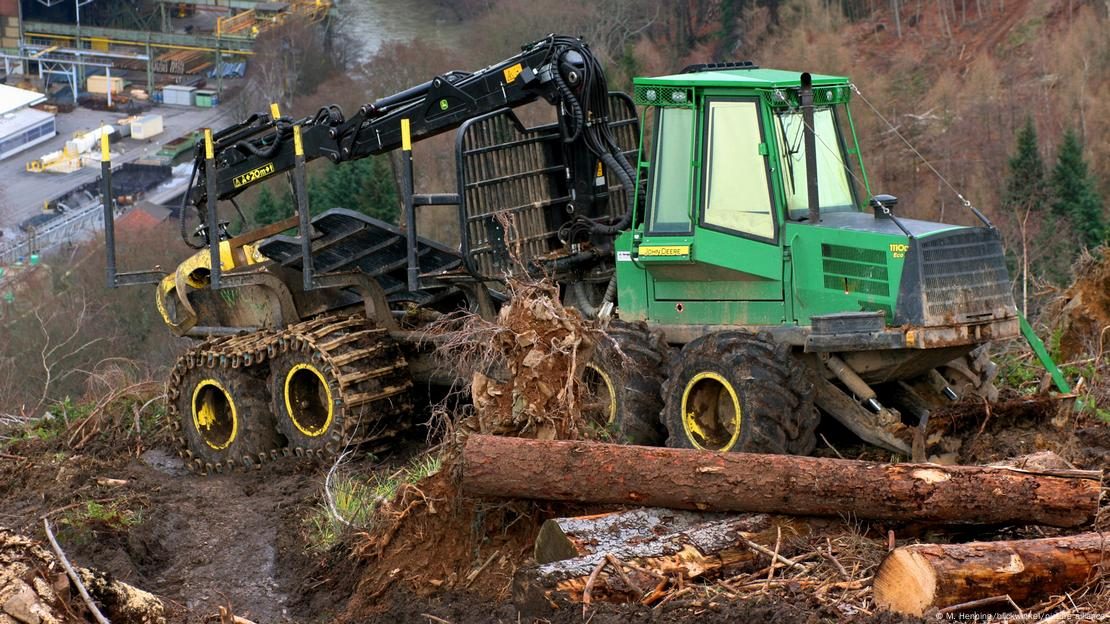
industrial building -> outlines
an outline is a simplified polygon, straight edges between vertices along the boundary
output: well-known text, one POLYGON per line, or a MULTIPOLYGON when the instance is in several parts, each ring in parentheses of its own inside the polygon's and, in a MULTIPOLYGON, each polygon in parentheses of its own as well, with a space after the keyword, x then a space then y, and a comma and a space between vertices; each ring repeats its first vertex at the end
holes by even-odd
POLYGON ((40 93, 5 85, 0 85, 0 160, 7 158, 30 147, 48 140, 56 135, 55 117, 53 113, 35 109, 31 106, 45 101, 46 97, 40 93))

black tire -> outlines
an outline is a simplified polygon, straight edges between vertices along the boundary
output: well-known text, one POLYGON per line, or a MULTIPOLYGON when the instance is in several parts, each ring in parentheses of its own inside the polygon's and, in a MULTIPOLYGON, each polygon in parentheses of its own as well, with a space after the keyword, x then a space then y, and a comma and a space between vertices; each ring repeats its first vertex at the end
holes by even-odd
POLYGON ((592 355, 583 372, 583 381, 585 385, 583 412, 588 420, 607 429, 617 442, 642 445, 662 445, 666 435, 660 419, 663 404, 660 392, 664 375, 663 368, 667 346, 658 335, 653 335, 644 323, 631 323, 614 320, 610 324, 605 335, 596 344, 592 355))
POLYGON ((411 405, 408 394, 411 383, 405 359, 394 341, 371 323, 354 319, 335 319, 323 325, 311 321, 291 328, 286 350, 270 360, 269 387, 277 430, 287 439, 289 451, 298 456, 333 457, 347 445, 391 438, 410 426, 411 405))
POLYGON ((182 376, 178 394, 169 404, 176 417, 185 446, 186 462, 190 469, 199 472, 220 472, 237 467, 248 468, 260 462, 283 443, 274 426, 264 379, 252 374, 251 369, 198 366, 185 372, 182 376))
POLYGON ((664 420, 669 432, 668 446, 710 450, 803 455, 811 453, 816 444, 815 432, 819 419, 813 404, 813 387, 807 367, 793 355, 789 345, 774 343, 768 334, 732 331, 706 335, 686 345, 678 357, 677 368, 662 387, 665 403, 664 420))

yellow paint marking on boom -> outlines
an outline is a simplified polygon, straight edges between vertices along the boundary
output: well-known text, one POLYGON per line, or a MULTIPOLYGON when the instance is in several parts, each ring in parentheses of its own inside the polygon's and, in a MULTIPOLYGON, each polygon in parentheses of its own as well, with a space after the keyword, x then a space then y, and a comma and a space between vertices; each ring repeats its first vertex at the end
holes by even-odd
POLYGON ((240 175, 233 177, 233 187, 239 188, 268 176, 275 172, 275 165, 271 162, 240 175))
POLYGON ((411 145, 410 122, 408 118, 403 118, 401 121, 402 147, 402 151, 411 151, 412 147, 411 145))

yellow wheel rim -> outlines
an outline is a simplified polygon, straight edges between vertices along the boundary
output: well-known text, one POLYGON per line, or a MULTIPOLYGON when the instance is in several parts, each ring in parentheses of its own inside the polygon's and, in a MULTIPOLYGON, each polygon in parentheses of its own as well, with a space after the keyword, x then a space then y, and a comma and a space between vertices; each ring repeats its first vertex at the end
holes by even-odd
POLYGON ((237 409, 232 397, 221 383, 215 379, 207 378, 202 380, 195 386, 192 394, 191 411, 194 426, 206 445, 215 450, 224 450, 236 439, 238 422, 237 409))
POLYGON ((284 386, 284 400, 287 414, 297 430, 309 437, 319 437, 328 431, 334 418, 334 405, 331 390, 323 373, 313 365, 308 363, 301 363, 293 366, 286 375, 284 386))
POLYGON ((587 391, 593 393, 593 385, 597 382, 592 383, 588 376, 590 374, 596 374, 597 378, 601 383, 597 385, 599 389, 603 386, 607 392, 609 400, 606 412, 606 419, 603 424, 607 426, 614 424, 617 419, 617 403, 615 387, 610 376, 604 370, 591 363, 586 365, 586 371, 587 377, 583 380, 587 391))
POLYGON ((687 384, 684 390, 681 403, 682 424, 686 437, 696 448, 714 451, 728 451, 735 445, 741 435, 742 410, 736 389, 724 377, 714 372, 702 372, 693 376, 687 384))

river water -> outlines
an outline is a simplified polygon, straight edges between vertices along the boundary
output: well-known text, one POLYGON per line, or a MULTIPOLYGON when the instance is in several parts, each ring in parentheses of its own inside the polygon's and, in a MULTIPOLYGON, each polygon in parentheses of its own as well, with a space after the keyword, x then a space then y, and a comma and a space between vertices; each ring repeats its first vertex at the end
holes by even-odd
POLYGON ((338 17, 338 30, 356 46, 351 59, 356 62, 372 56, 385 43, 395 41, 408 41, 419 38, 434 41, 447 48, 454 47, 461 37, 462 25, 454 12, 433 0, 336 0, 335 11, 338 17))

